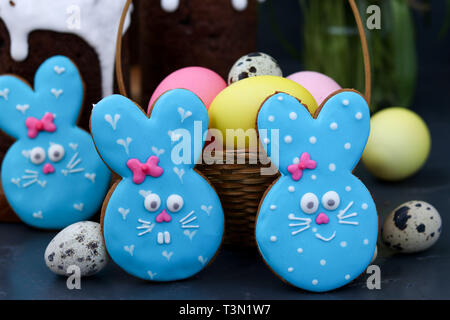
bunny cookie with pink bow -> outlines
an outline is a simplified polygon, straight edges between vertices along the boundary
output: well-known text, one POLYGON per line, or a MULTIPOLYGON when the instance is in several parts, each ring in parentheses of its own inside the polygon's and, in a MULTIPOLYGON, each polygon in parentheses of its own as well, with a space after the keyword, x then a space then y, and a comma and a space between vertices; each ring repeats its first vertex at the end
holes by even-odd
POLYGON ((89 134, 75 125, 82 106, 84 88, 78 69, 67 57, 56 56, 46 60, 39 68, 34 79, 34 89, 16 76, 0 76, 0 129, 17 140, 8 151, 3 161, 1 169, 1 181, 7 201, 23 222, 35 227, 47 229, 60 229, 76 222, 88 219, 99 210, 107 190, 111 175, 96 152, 92 139, 89 134))
POLYGON ((378 219, 375 204, 363 183, 351 173, 362 155, 370 130, 370 115, 368 106, 364 98, 357 92, 350 90, 341 90, 326 100, 316 117, 312 117, 307 108, 295 98, 285 93, 278 93, 267 99, 259 111, 257 123, 260 136, 272 137, 261 139, 270 159, 279 169, 281 176, 267 192, 260 206, 256 227, 256 238, 260 252, 267 263, 275 273, 292 285, 311 291, 321 292, 335 289, 348 283, 359 276, 368 266, 374 254, 376 246, 378 227, 378 219))
POLYGON ((103 230, 106 247, 112 259, 127 272, 142 279, 157 281, 170 281, 188 278, 199 272, 213 260, 221 243, 224 229, 224 216, 219 198, 209 183, 193 169, 201 156, 208 126, 208 112, 201 100, 192 92, 182 89, 175 89, 165 93, 156 102, 152 110, 150 118, 130 100, 120 95, 115 95, 105 98, 94 107, 91 118, 91 131, 98 151, 105 163, 123 179, 114 186, 105 202, 103 216, 103 230))

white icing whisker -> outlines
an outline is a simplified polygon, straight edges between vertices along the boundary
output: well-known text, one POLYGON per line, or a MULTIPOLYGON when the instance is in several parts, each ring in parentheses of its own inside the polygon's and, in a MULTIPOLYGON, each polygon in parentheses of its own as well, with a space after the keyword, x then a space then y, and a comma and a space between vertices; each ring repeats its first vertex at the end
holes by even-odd
POLYGON ((293 236, 298 234, 299 233, 300 233, 310 228, 311 227, 309 223, 308 225, 303 228, 302 228, 298 230, 294 231, 291 233, 293 236))

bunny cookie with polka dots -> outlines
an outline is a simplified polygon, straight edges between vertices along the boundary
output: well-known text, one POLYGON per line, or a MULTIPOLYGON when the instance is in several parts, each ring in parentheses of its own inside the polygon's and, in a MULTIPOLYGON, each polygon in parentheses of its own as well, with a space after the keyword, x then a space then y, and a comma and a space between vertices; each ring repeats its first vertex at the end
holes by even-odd
POLYGON ((123 96, 116 95, 105 98, 94 107, 91 119, 91 131, 99 153, 107 165, 123 178, 111 191, 105 202, 103 217, 103 229, 106 247, 111 257, 122 269, 135 276, 146 280, 161 281, 170 281, 184 279, 194 275, 208 265, 215 256, 221 243, 224 229, 224 216, 219 198, 208 182, 194 170, 195 163, 200 158, 204 142, 205 133, 208 128, 208 112, 202 101, 192 92, 182 89, 176 89, 163 94, 154 105, 150 118, 131 101, 123 96))
POLYGON ((7 201, 22 221, 32 226, 45 229, 61 229, 76 222, 88 219, 100 209, 110 181, 111 174, 96 152, 91 136, 75 125, 83 102, 83 83, 77 67, 67 58, 62 56, 55 56, 45 61, 39 68, 35 76, 34 89, 16 76, 0 76, 0 129, 17 140, 9 149, 2 163, 1 172, 2 185, 7 201))
POLYGON ((281 176, 268 191, 261 203, 256 225, 256 237, 259 249, 266 262, 278 276, 294 286, 311 291, 320 292, 331 290, 343 286, 357 277, 367 268, 375 251, 378 231, 378 219, 375 205, 368 190, 352 173, 362 154, 370 132, 370 115, 368 106, 365 100, 358 92, 343 89, 327 99, 314 118, 298 100, 288 94, 278 93, 269 98, 262 106, 259 112, 257 122, 260 138, 270 159, 279 169, 281 176))

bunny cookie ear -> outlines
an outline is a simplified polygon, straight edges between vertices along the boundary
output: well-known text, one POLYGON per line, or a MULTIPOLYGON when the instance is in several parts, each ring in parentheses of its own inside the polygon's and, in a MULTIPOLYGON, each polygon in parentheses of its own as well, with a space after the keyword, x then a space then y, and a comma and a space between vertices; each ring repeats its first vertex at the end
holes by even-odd
POLYGON ((351 171, 359 161, 368 138, 370 130, 370 115, 367 103, 363 97, 355 91, 343 90, 330 97, 323 105, 317 118, 313 118, 307 110, 298 100, 291 96, 283 93, 276 94, 268 99, 263 105, 258 115, 258 128, 262 142, 270 158, 283 174, 294 174, 288 170, 289 166, 296 164, 307 158, 314 161, 314 166, 327 167, 331 171, 346 169, 351 171))
POLYGON ((84 87, 79 71, 70 59, 63 56, 55 56, 46 60, 39 68, 35 76, 34 84, 35 88, 35 94, 41 103, 42 113, 49 112, 54 113, 57 124, 67 124, 72 125, 76 123, 83 103, 84 87))
POLYGON ((29 133, 26 123, 30 118, 33 121, 50 118, 52 127, 54 119, 56 127, 63 125, 74 125, 79 115, 83 99, 83 86, 81 78, 77 68, 68 58, 60 56, 55 56, 45 61, 39 68, 35 76, 35 91, 25 81, 13 76, 4 76, 0 77, 0 128, 9 135, 17 139, 27 136, 34 138, 34 133, 29 133))
POLYGON ((176 89, 165 93, 155 104, 150 119, 146 115, 139 107, 130 100, 120 95, 115 95, 105 98, 94 107, 91 118, 91 130, 95 144, 102 158, 111 169, 123 177, 132 177, 134 182, 138 184, 143 182, 147 176, 158 177, 165 173, 181 175, 186 169, 195 167, 195 162, 201 155, 203 144, 203 133, 208 127, 208 116, 206 108, 198 97, 190 91, 182 89, 176 89))
POLYGON ((0 129, 13 138, 18 139, 27 135, 27 129, 25 125, 26 118, 31 114, 31 106, 35 106, 35 97, 32 88, 26 83, 20 79, 13 76, 0 76, 0 129))

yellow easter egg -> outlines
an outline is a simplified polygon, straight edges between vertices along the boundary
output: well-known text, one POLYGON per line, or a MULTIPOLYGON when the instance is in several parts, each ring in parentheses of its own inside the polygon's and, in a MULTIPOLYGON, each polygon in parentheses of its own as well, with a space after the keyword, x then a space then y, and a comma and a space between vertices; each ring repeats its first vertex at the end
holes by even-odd
POLYGON ((243 149, 247 148, 252 149, 257 148, 256 127, 257 114, 263 102, 272 95, 278 92, 283 92, 292 95, 301 101, 308 109, 312 114, 317 110, 318 106, 312 95, 303 87, 294 81, 284 78, 276 76, 257 76, 238 81, 234 83, 222 91, 213 101, 210 106, 209 112, 210 120, 210 128, 217 128, 217 135, 213 134, 216 140, 222 138, 223 145, 224 149, 243 149), (233 129, 228 132, 228 140, 227 137, 227 129, 233 129), (221 134, 221 138, 216 136, 221 134))
POLYGON ((375 114, 371 120, 371 129, 369 139, 362 158, 364 164, 369 171, 375 176, 381 179, 392 181, 396 181, 407 178, 415 173, 423 166, 427 159, 430 152, 431 144, 431 139, 429 130, 425 122, 415 113, 407 109, 398 107, 393 107, 381 111, 375 114))

